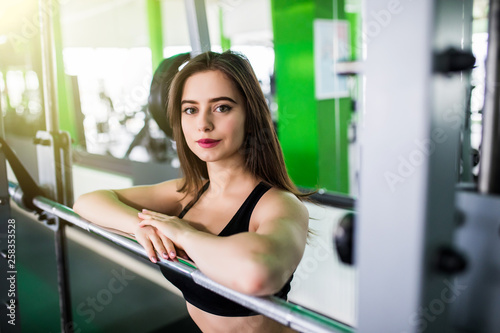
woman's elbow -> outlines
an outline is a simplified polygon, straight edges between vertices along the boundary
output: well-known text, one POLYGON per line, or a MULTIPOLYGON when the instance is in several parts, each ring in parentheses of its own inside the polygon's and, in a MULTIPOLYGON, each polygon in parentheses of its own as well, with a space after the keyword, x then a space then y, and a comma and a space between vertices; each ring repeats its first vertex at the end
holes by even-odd
POLYGON ((73 205, 73 211, 80 215, 81 215, 82 208, 83 204, 82 205, 83 198, 82 200, 83 195, 82 195, 76 199, 73 205))
POLYGON ((80 195, 75 201, 73 205, 73 210, 78 214, 82 216, 84 216, 87 210, 95 209, 94 208, 95 204, 103 200, 101 191, 94 191, 96 192, 91 192, 80 195))
POLYGON ((271 295, 279 291, 286 281, 282 281, 279 277, 283 274, 278 274, 275 272, 271 272, 268 268, 262 267, 255 267, 246 274, 239 279, 239 288, 241 292, 248 295, 257 296, 262 296, 271 295))

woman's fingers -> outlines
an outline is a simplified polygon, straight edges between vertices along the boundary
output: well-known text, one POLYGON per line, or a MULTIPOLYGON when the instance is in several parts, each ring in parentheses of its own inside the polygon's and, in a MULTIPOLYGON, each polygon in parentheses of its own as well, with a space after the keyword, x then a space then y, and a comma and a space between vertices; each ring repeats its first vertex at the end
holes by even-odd
POLYGON ((149 214, 139 212, 138 215, 138 217, 144 221, 146 220, 150 220, 153 219, 153 216, 149 214))
POLYGON ((150 239, 157 253, 159 253, 163 258, 168 259, 168 249, 164 246, 164 242, 156 232, 150 236, 150 239))
POLYGON ((159 235, 161 236, 159 236, 166 250, 163 254, 166 259, 170 258, 171 259, 175 259, 176 257, 177 256, 175 247, 172 241, 162 234, 159 235))
POLYGON ((153 263, 156 263, 158 260, 157 253, 165 259, 170 259, 174 260, 177 255, 175 246, 173 242, 167 237, 151 226, 139 227, 136 233, 136 238, 139 243, 143 246, 148 256, 153 263))
POLYGON ((142 233, 136 233, 136 238, 138 242, 142 245, 145 250, 147 254, 149 259, 154 263, 156 263, 157 259, 153 244, 150 239, 145 233, 141 232, 142 233))
POLYGON ((188 256, 184 250, 179 250, 178 248, 177 253, 177 255, 182 258, 187 260, 191 260, 189 256, 188 256))
POLYGON ((162 222, 163 222, 167 221, 163 218, 160 218, 156 216, 148 215, 140 213, 138 213, 138 217, 142 220, 139 222, 139 226, 143 227, 148 225, 157 227, 158 226, 162 224, 162 222))
POLYGON ((150 215, 148 218, 143 218, 140 223, 139 221, 139 226, 143 227, 144 226, 151 225, 151 226, 157 223, 156 219, 155 221, 150 215))
POLYGON ((162 221, 168 220, 170 217, 170 216, 159 213, 153 212, 151 212, 143 210, 143 211, 138 213, 138 216, 141 220, 141 222, 145 222, 162 221))
POLYGON ((152 227, 156 229, 158 233, 164 235, 169 239, 175 243, 176 239, 176 224, 171 220, 159 220, 156 218, 152 217, 148 219, 144 219, 137 225, 140 227, 152 227))
POLYGON ((163 258, 175 260, 179 253, 176 249, 176 243, 178 247, 177 239, 179 234, 191 227, 181 220, 175 217, 166 215, 159 213, 143 210, 143 212, 139 212, 138 216, 141 220, 137 227, 144 229, 151 229, 155 231, 155 235, 149 236, 154 247, 163 258))
POLYGON ((154 217, 159 218, 168 218, 169 216, 164 214, 152 211, 149 211, 145 209, 143 209, 138 215, 142 218, 150 218, 154 217))

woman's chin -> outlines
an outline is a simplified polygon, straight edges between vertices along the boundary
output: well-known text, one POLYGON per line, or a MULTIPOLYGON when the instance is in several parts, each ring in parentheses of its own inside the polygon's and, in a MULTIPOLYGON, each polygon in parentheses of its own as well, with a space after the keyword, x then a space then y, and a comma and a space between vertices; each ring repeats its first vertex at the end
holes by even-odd
POLYGON ((218 158, 212 154, 204 153, 200 154, 196 154, 199 159, 204 162, 212 162, 217 160, 218 158))

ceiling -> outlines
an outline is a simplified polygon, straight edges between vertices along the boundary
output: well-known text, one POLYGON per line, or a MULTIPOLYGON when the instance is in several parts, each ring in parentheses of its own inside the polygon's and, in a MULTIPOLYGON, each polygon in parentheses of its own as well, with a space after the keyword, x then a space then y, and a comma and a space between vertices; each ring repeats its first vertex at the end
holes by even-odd
MULTIPOLYGON (((146 0, 52 0, 60 5, 56 14, 60 14, 63 43, 64 47, 145 47, 149 45, 147 19, 146 0)), ((235 43, 246 42, 269 45, 272 41, 272 30, 270 8, 270 0, 206 0, 206 10, 211 40, 212 44, 219 44, 220 34, 219 16, 222 11, 225 34, 235 43)), ((0 35, 15 36, 19 38, 29 37, 39 30, 38 26, 37 9, 38 0, 0 0, 0 35)), ((161 0, 164 45, 169 46, 189 45, 189 38, 184 0, 161 0)))
MULTIPOLYGON (((60 15, 64 47, 145 47, 149 45, 147 19, 146 0, 52 0, 60 5, 54 13, 60 15)), ((233 45, 247 44, 272 46, 272 30, 270 6, 270 0, 205 0, 210 36, 212 45, 219 44, 220 34, 219 16, 222 11, 223 18, 224 34, 231 39, 233 45)), ((18 48, 35 38, 38 31, 37 5, 39 0, 0 0, 0 51, 5 55, 5 45, 6 36, 15 41, 14 47, 18 48)), ((189 46, 189 39, 184 0, 161 0, 163 41, 165 46, 189 46)), ((474 0, 474 18, 479 21, 487 18, 488 0, 474 0)))

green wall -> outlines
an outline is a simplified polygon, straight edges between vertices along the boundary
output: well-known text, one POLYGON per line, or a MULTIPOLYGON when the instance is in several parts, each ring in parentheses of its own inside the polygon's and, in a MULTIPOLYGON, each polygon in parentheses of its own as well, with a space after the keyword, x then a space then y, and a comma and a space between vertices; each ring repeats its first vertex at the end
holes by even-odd
POLYGON ((224 12, 221 6, 219 9, 219 22, 220 38, 220 42, 222 50, 225 51, 230 50, 231 46, 231 40, 224 33, 224 12))
POLYGON ((147 0, 146 4, 148 28, 149 40, 152 58, 152 62, 153 74, 163 59, 163 37, 161 4, 160 0, 147 0))
POLYGON ((315 4, 311 1, 298 1, 272 0, 272 10, 275 56, 276 86, 276 95, 278 106, 278 133, 285 157, 288 170, 294 182, 300 186, 315 187, 318 183, 318 162, 319 148, 317 144, 318 130, 317 106, 314 96, 313 53, 313 47, 312 38, 313 34, 312 23, 315 12, 315 4))
POLYGON ((73 97, 70 83, 64 69, 62 33, 61 29, 60 8, 60 4, 53 3, 56 9, 53 12, 53 24, 55 57, 57 69, 57 76, 56 80, 57 90, 57 104, 60 130, 64 131, 68 131, 73 140, 77 140, 77 136, 75 113, 72 101, 73 97))
MULTIPOLYGON (((314 19, 332 19, 334 15, 333 0, 271 0, 274 37, 277 100, 278 106, 278 133, 289 173, 296 185, 311 188, 321 188, 334 192, 349 193, 349 184, 347 128, 350 120, 351 108, 350 99, 346 98, 323 100, 318 101, 315 97, 314 64, 314 44, 313 23, 314 19)), ((335 16, 339 19, 345 19, 344 2, 339 0, 335 16)))

